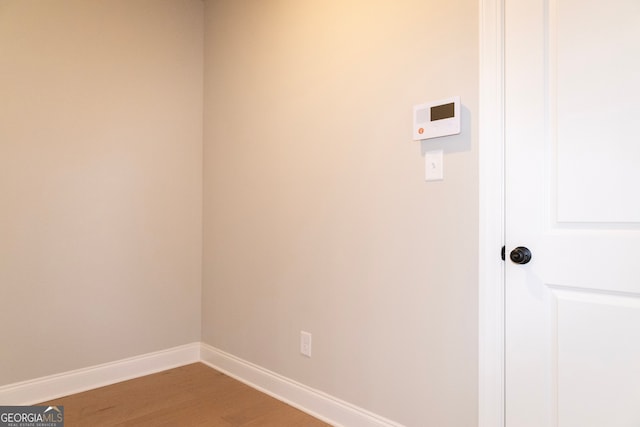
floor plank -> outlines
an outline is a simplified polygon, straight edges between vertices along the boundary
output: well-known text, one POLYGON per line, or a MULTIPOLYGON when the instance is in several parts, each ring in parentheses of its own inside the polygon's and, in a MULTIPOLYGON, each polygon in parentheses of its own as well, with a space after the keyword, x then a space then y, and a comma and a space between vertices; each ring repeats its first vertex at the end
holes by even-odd
POLYGON ((202 426, 225 427, 281 427, 285 426, 308 427, 321 427, 329 425, 248 386, 201 363, 197 363, 42 403, 39 405, 64 406, 65 425, 70 427, 81 426, 202 426))

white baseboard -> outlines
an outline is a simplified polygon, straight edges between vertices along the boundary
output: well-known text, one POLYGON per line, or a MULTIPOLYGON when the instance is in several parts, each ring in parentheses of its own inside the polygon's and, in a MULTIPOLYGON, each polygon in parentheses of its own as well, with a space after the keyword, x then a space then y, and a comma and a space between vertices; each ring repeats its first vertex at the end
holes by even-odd
POLYGON ((203 343, 202 342, 200 358, 203 363, 244 383, 336 427, 402 427, 401 425, 336 398, 282 376, 203 343))
POLYGON ((404 427, 399 424, 322 392, 311 388, 203 343, 192 343, 168 349, 95 366, 8 385, 0 386, 0 405, 30 405, 85 391, 193 363, 201 362, 248 385, 330 424, 337 427, 404 427))
POLYGON ((200 343, 189 344, 91 367, 72 371, 8 385, 0 387, 0 405, 29 405, 104 386, 196 362, 200 361, 200 343))

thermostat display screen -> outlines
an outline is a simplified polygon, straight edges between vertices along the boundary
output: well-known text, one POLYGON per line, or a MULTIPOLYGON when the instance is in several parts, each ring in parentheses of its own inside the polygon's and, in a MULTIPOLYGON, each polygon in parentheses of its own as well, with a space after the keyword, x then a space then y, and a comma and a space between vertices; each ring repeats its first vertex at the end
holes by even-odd
POLYGON ((454 117, 454 103, 448 103, 448 104, 433 106, 430 109, 430 113, 431 121, 441 120, 454 117))

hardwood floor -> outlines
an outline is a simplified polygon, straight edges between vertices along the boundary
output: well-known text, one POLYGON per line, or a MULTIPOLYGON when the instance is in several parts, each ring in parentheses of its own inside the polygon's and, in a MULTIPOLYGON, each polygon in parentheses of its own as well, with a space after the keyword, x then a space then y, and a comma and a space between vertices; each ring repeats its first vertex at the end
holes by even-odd
POLYGON ((329 425, 250 387, 201 363, 196 363, 174 369, 42 403, 39 405, 64 406, 65 427, 85 426, 174 426, 271 427, 317 427, 329 425))

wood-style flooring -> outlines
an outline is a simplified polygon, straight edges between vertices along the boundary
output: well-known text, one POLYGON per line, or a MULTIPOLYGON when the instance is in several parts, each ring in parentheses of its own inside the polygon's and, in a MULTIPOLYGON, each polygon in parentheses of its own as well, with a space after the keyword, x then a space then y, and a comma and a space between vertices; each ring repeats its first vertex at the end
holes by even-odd
POLYGON ((232 427, 317 427, 329 425, 248 386, 201 363, 196 363, 174 369, 41 403, 39 405, 64 406, 65 427, 134 426, 209 426, 232 427))

